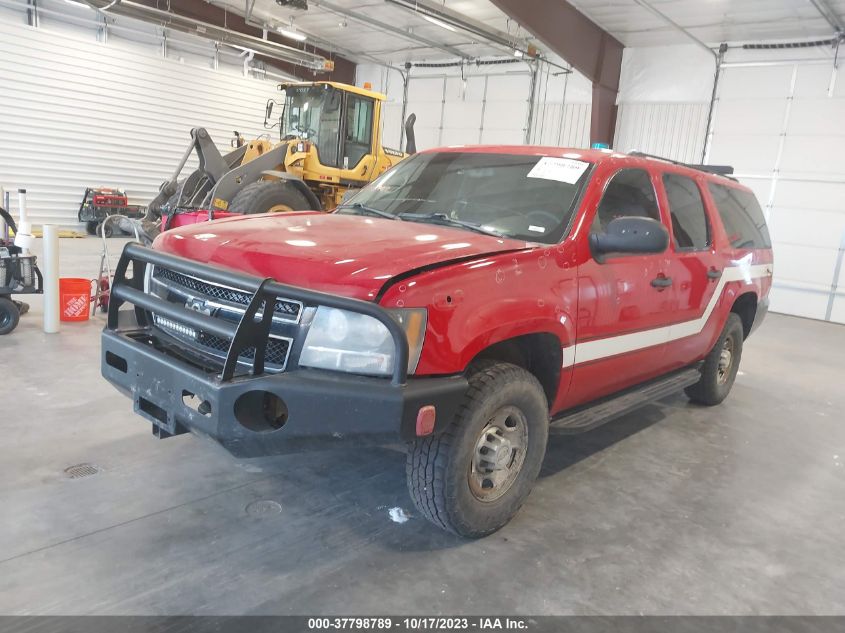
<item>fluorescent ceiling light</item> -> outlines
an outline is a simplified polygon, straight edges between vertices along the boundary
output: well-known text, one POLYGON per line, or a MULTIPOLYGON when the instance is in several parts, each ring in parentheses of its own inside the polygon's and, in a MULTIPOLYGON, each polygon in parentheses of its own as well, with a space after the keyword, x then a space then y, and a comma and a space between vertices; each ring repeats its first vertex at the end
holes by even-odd
POLYGON ((426 20, 440 27, 448 30, 456 33, 456 28, 449 24, 443 21, 423 13, 419 13, 420 16, 426 20))
POLYGON ((67 3, 75 6, 93 10, 93 7, 92 7, 86 3, 77 1, 78 0, 65 0, 67 3))
POLYGON ((297 41, 305 41, 307 38, 307 36, 299 32, 288 29, 281 27, 277 27, 277 31, 283 36, 297 41))

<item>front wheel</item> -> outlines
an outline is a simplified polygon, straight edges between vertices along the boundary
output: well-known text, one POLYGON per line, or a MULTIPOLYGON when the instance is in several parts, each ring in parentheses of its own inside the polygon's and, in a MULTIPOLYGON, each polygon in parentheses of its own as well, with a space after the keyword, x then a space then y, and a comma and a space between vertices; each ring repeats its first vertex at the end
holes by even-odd
POLYGON ((547 444, 549 416, 545 393, 536 378, 524 369, 511 364, 486 362, 476 367, 469 379, 469 387, 457 415, 448 428, 438 436, 417 439, 409 443, 406 470, 410 495, 419 512, 439 527, 465 537, 478 538, 494 532, 503 526, 514 516, 528 496, 540 471, 547 444))
POLYGON ((743 347, 744 332, 742 322, 739 316, 732 312, 729 316, 725 326, 718 340, 705 359, 701 371, 701 377, 698 383, 686 388, 685 392, 691 401, 702 405, 711 406, 719 404, 727 397, 734 383, 738 370, 743 347))

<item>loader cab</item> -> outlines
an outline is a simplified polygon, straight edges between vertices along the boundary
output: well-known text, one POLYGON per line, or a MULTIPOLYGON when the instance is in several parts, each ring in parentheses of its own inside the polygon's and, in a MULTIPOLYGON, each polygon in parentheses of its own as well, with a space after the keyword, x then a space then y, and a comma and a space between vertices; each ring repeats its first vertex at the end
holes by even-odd
POLYGON ((344 170, 356 170, 365 157, 375 155, 374 143, 378 126, 378 100, 375 95, 360 94, 340 89, 329 83, 285 86, 285 105, 281 123, 281 136, 283 141, 296 139, 309 142, 315 149, 319 165, 344 170))

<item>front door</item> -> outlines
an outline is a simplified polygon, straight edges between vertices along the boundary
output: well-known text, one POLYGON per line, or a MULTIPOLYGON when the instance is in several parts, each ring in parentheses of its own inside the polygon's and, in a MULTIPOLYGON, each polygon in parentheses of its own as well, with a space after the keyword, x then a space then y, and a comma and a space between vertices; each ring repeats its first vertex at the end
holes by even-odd
MULTIPOLYGON (((667 253, 655 254, 622 254, 605 256, 601 262, 591 256, 579 266, 578 279, 579 304, 573 377, 567 403, 572 406, 609 394, 660 374, 663 369, 667 326, 670 321, 673 296, 667 268, 667 253)), ((666 223, 658 205, 654 179, 646 169, 624 168, 612 174, 594 212, 590 232, 602 232, 613 218, 626 216, 648 217, 666 223)), ((579 248, 589 249, 588 236, 584 235, 579 248)))
POLYGON ((361 164, 368 156, 372 158, 373 150, 373 127, 375 102, 373 98, 347 93, 346 98, 346 115, 343 122, 342 135, 342 179, 349 180, 371 180, 369 174, 374 168, 372 159, 365 165, 361 164))

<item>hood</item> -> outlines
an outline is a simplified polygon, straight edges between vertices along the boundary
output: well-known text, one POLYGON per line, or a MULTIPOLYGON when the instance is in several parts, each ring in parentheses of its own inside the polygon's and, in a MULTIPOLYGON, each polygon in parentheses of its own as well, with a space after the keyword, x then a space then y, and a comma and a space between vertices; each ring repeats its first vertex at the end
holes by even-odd
POLYGON ((255 215, 194 224, 162 233, 155 241, 153 248, 197 261, 210 263, 262 277, 271 277, 279 282, 371 301, 392 277, 418 269, 504 252, 524 249, 532 245, 524 241, 488 236, 470 231, 437 225, 352 215, 307 212, 297 213, 255 215))

